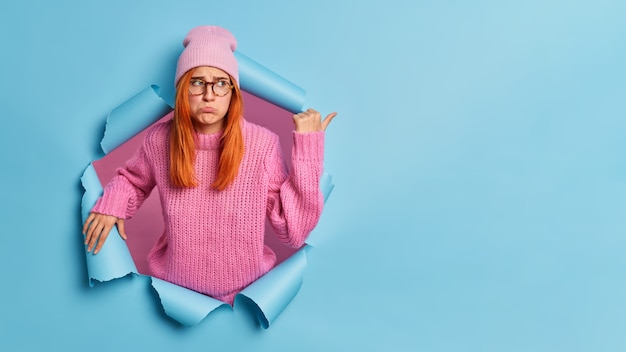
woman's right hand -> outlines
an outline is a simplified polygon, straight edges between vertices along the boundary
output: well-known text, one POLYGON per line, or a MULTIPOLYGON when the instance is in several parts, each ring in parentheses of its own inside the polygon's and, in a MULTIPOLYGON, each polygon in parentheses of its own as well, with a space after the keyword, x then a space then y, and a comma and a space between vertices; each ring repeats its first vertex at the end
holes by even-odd
POLYGON ((96 244, 95 248, 93 251, 93 255, 97 254, 100 250, 114 225, 117 224, 119 233, 122 239, 126 240, 127 238, 124 229, 124 219, 121 219, 114 216, 96 213, 91 212, 85 222, 83 228, 83 233, 85 236, 84 244, 88 246, 87 250, 89 253, 96 244))

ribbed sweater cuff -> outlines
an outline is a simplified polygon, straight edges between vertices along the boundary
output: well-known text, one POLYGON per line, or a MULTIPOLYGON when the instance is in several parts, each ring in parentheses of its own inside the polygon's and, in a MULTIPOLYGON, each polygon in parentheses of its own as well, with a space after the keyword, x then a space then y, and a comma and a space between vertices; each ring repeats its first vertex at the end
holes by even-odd
POLYGON ((306 132, 308 133, 293 132, 293 138, 294 142, 292 154, 292 159, 300 161, 323 161, 324 155, 324 131, 319 131, 317 132, 306 132))
POLYGON ((92 212, 109 215, 124 219, 126 218, 127 210, 129 199, 128 195, 125 195, 124 192, 116 191, 111 189, 107 189, 104 193, 98 200, 92 209, 92 212))

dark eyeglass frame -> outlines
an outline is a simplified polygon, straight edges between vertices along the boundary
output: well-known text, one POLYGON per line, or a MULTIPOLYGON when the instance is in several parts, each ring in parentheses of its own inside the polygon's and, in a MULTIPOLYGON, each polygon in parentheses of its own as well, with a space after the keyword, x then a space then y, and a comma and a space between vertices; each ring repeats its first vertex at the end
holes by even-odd
MULTIPOLYGON (((213 94, 219 97, 226 96, 233 88, 232 83, 226 80, 221 80, 214 82, 205 82, 204 80, 196 79, 192 79, 189 83, 188 93, 193 96, 197 96, 206 94, 207 90, 207 86, 211 85, 211 90, 213 94), (215 84, 225 83, 228 87, 228 90, 223 94, 218 94, 215 90, 215 84), (200 83, 202 87, 202 93, 192 93, 191 88, 194 83, 200 83)), ((198 85, 194 87, 199 87, 198 85)))

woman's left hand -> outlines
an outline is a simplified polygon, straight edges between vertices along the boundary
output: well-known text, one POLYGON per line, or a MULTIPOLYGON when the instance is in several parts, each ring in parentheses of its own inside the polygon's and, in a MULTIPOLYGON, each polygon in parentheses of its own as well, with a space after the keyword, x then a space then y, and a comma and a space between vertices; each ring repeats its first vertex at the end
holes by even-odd
POLYGON ((309 132, 325 131, 327 127, 333 119, 338 113, 334 112, 328 115, 322 121, 320 112, 310 108, 305 111, 292 116, 295 124, 296 132, 304 133, 309 132))

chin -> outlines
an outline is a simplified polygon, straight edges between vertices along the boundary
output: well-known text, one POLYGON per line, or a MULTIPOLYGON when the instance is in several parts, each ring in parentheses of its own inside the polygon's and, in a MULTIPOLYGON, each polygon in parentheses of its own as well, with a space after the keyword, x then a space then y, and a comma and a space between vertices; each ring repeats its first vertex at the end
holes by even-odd
POLYGON ((200 131, 208 128, 212 130, 217 127, 218 129, 222 129, 223 127, 223 119, 194 119, 193 123, 196 130, 200 131))

